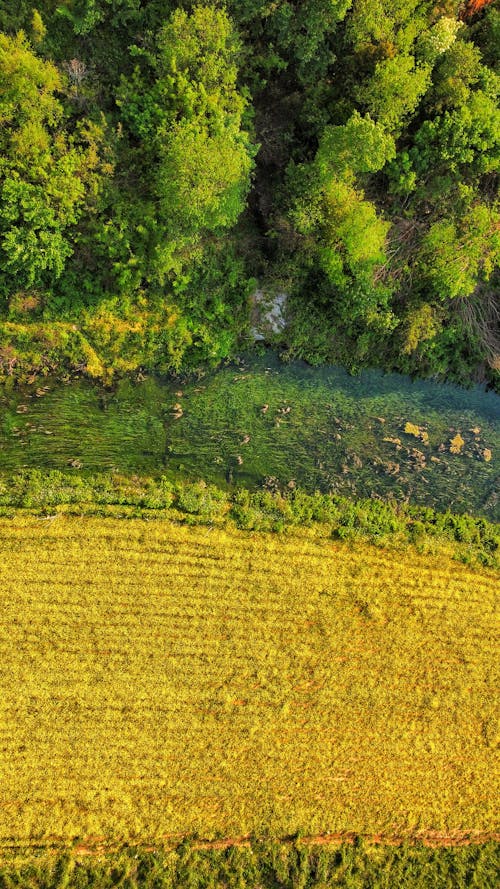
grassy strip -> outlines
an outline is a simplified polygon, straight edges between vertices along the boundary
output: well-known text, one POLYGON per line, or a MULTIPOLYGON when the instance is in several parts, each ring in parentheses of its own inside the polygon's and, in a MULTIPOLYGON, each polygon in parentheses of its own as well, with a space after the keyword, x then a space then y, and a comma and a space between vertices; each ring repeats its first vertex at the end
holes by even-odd
POLYGON ((256 844, 250 849, 232 848, 228 850, 195 850, 188 842, 171 852, 140 852, 129 850, 109 857, 76 860, 69 853, 54 860, 44 856, 0 865, 0 889, 92 889, 111 889, 116 886, 125 889, 211 889, 222 886, 226 889, 332 889, 454 889, 494 889, 500 866, 499 844, 454 848, 428 848, 420 846, 385 847, 381 846, 345 845, 335 849, 317 847, 307 849, 298 845, 286 846, 270 843, 256 844))
POLYGON ((114 474, 103 474, 92 477, 54 471, 27 470, 7 479, 0 479, 0 515, 12 515, 17 508, 44 514, 68 506, 73 513, 98 515, 117 514, 129 517, 165 517, 193 524, 235 525, 243 530, 279 532, 299 527, 323 526, 324 534, 340 540, 358 540, 395 547, 415 546, 419 552, 437 552, 442 545, 456 558, 465 563, 497 567, 500 544, 500 526, 466 514, 438 513, 430 508, 373 499, 353 500, 336 495, 308 494, 300 490, 282 492, 267 490, 252 492, 245 489, 228 492, 202 482, 192 483, 134 477, 129 478, 114 474))
POLYGON ((171 833, 212 838, 266 833, 273 836, 349 832, 411 838, 427 832, 494 832, 497 661, 493 620, 498 576, 489 569, 460 565, 446 557, 393 552, 359 542, 355 546, 317 536, 314 527, 281 535, 151 521, 59 515, 50 522, 25 514, 0 521, 0 587, 2 591, 0 736, 2 745, 0 842, 25 844, 102 837, 104 843, 154 842, 171 833))

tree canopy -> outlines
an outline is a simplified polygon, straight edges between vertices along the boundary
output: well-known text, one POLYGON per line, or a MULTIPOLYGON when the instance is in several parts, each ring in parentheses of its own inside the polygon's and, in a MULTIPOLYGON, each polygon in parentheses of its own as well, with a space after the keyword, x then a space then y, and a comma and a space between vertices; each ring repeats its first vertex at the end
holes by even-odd
POLYGON ((478 377, 498 386, 498 339, 494 301, 500 254, 498 189, 500 136, 498 45, 500 16, 496 3, 462 5, 456 0, 273 0, 150 0, 39 0, 36 6, 17 0, 4 0, 0 15, 0 325, 24 322, 26 343, 34 330, 61 321, 75 326, 110 372, 142 366, 176 369, 226 357, 249 339, 252 288, 288 292, 288 327, 280 338, 287 355, 344 363, 353 368, 369 363, 407 371, 450 376, 465 383, 478 377))

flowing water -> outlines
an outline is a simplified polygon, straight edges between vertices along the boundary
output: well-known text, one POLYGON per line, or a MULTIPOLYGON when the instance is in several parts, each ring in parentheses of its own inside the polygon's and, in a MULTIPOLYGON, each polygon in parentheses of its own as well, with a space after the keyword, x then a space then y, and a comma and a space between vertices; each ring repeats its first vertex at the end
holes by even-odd
POLYGON ((105 471, 143 475, 194 478, 229 486, 315 489, 359 496, 386 496, 428 505, 442 510, 467 511, 499 519, 500 397, 477 388, 471 390, 369 370, 354 378, 338 367, 313 368, 300 362, 283 364, 269 351, 259 357, 251 356, 194 380, 181 382, 152 377, 139 382, 122 380, 111 392, 81 379, 0 393, 0 475, 8 476, 23 468, 57 469, 88 474, 105 471))

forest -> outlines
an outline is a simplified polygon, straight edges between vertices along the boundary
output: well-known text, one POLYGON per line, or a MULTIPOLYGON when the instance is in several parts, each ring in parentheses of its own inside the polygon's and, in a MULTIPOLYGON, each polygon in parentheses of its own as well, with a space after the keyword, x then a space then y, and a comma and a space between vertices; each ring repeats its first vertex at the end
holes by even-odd
POLYGON ((342 364, 354 372, 367 365, 467 384, 478 381, 499 387, 498 305, 500 238, 498 187, 500 129, 498 51, 500 43, 499 3, 446 0, 212 0, 200 3, 154 0, 2 0, 0 16, 0 376, 21 378, 73 368, 101 380, 140 369, 179 372, 219 363, 250 344, 255 290, 286 295, 286 327, 273 338, 283 358, 342 364))

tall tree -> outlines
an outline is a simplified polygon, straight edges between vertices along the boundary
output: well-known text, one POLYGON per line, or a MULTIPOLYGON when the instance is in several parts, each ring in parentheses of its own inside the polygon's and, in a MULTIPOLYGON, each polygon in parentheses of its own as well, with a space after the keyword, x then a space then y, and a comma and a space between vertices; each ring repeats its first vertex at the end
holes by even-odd
MULTIPOLYGON (((234 30, 225 12, 211 6, 196 6, 190 14, 181 9, 176 10, 158 34, 153 52, 135 51, 139 62, 132 77, 123 79, 118 98, 122 119, 130 135, 133 165, 141 180, 139 191, 147 207, 150 267, 149 274, 161 278, 175 267, 180 253, 195 246, 204 234, 232 227, 243 209, 249 187, 253 151, 248 134, 242 125, 246 102, 236 87, 238 44, 234 30)), ((137 195, 137 183, 134 178, 133 187, 137 195)))
POLYGON ((90 146, 82 128, 78 134, 68 135, 64 129, 63 108, 57 94, 61 89, 61 76, 54 65, 36 57, 22 32, 12 38, 0 33, 0 292, 4 298, 17 289, 50 287, 61 274, 74 246, 72 234, 83 209, 87 191, 92 185, 93 172, 98 163, 94 145, 90 146))

